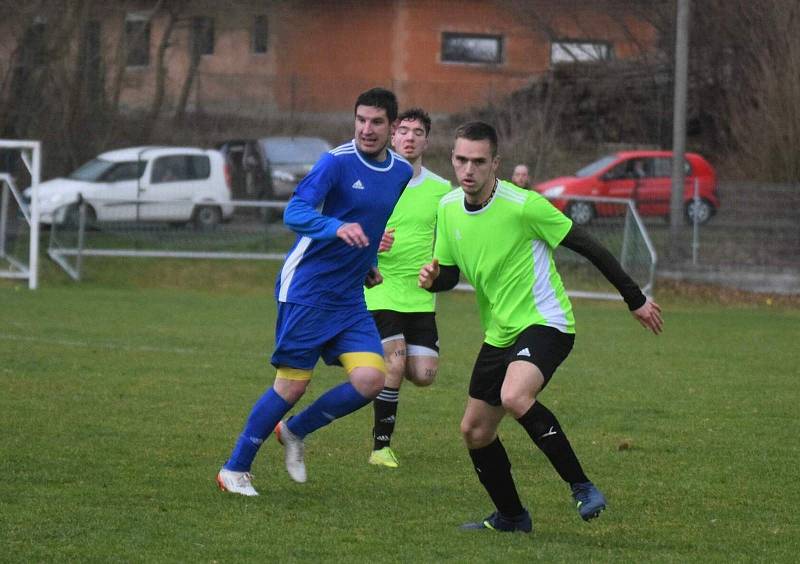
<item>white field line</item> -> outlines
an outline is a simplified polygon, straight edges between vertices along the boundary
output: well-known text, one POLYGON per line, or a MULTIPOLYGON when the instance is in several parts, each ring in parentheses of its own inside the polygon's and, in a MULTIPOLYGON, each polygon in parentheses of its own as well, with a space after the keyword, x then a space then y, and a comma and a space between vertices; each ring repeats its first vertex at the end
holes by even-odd
MULTIPOLYGON (((42 337, 14 335, 0 332, 0 340, 23 342, 32 342, 66 347, 117 350, 129 352, 146 352, 188 355, 207 354, 217 355, 220 351, 204 348, 160 347, 141 345, 129 345, 116 342, 80 340, 56 339, 42 337)), ((261 357, 266 356, 266 351, 258 354, 252 352, 244 353, 238 353, 246 356, 261 357)))

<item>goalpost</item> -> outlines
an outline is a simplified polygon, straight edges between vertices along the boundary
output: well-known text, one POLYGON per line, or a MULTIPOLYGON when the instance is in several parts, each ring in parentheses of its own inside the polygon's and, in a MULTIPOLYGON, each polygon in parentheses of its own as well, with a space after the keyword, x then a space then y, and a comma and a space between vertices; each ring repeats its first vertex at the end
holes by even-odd
POLYGON ((19 178, 12 176, 11 171, 0 172, 0 278, 28 279, 28 288, 36 289, 38 285, 39 219, 38 188, 41 178, 41 145, 40 141, 22 140, 0 140, 0 149, 10 154, 18 154, 25 168, 30 181, 31 193, 30 204, 26 201, 18 185, 19 178))

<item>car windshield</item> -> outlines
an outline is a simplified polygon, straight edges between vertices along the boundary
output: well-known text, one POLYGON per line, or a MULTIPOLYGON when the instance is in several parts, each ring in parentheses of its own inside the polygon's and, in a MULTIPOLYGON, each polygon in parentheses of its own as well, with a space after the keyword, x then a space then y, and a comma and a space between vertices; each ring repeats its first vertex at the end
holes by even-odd
POLYGON ((74 180, 93 182, 100 182, 105 174, 118 163, 101 159, 93 159, 80 167, 70 174, 67 178, 74 180))
POLYGON ((575 173, 575 176, 581 178, 591 176, 604 169, 616 160, 616 157, 612 155, 608 155, 603 157, 596 161, 582 168, 575 173))
POLYGON ((274 164, 312 164, 316 162, 321 155, 330 149, 330 145, 325 140, 318 138, 305 138, 301 137, 293 138, 279 138, 266 138, 259 140, 268 159, 274 164))

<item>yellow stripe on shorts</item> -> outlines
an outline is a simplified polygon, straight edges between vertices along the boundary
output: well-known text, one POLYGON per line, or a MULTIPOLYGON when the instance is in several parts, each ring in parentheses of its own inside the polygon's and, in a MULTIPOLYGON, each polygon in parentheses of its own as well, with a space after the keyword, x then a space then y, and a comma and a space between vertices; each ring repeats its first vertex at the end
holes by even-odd
POLYGON ((360 367, 368 367, 377 369, 386 375, 386 369, 383 356, 372 352, 355 352, 351 353, 344 353, 338 357, 348 375, 354 369, 360 367))
POLYGON ((310 380, 312 376, 312 370, 299 369, 287 367, 279 367, 277 371, 276 378, 280 378, 289 380, 302 381, 310 380))

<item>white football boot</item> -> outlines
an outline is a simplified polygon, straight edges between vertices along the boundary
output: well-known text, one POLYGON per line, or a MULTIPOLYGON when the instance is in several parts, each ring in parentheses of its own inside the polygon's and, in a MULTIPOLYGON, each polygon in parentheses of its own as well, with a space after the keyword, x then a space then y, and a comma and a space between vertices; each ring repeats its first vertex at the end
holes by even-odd
POLYGON ((306 468, 304 462, 304 441, 292 433, 283 421, 278 423, 275 429, 276 439, 284 446, 285 452, 285 462, 286 468, 292 480, 298 483, 305 483, 307 480, 306 468))
POLYGON ((248 472, 238 472, 229 470, 222 468, 217 475, 216 480, 220 490, 240 494, 246 496, 259 496, 258 492, 254 489, 251 482, 253 476, 248 472))

